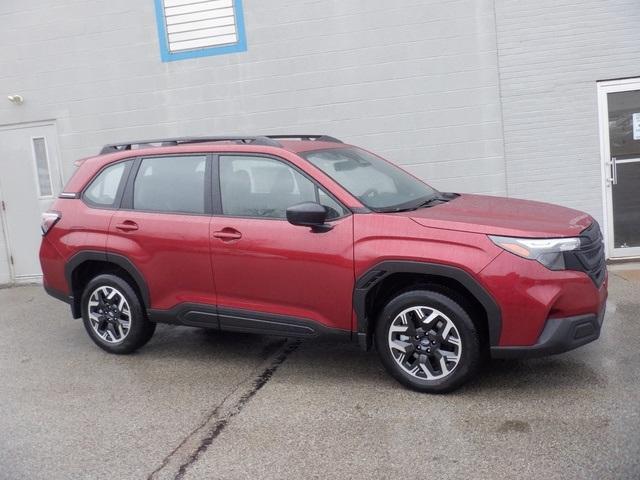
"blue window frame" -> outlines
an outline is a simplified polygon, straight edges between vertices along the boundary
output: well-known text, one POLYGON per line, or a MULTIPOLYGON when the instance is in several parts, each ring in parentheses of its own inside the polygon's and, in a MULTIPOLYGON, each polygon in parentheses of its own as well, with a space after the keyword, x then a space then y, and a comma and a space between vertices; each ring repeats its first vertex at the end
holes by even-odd
POLYGON ((163 62, 247 51, 242 0, 155 0, 157 26, 160 46, 161 57, 163 62))

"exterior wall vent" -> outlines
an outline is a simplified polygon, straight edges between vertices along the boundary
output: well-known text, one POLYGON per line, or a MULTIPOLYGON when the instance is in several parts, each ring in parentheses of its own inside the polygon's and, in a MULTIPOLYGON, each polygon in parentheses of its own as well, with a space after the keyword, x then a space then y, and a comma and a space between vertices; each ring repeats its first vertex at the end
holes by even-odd
POLYGON ((162 62, 246 51, 246 40, 243 15, 242 0, 155 0, 156 16, 162 62))

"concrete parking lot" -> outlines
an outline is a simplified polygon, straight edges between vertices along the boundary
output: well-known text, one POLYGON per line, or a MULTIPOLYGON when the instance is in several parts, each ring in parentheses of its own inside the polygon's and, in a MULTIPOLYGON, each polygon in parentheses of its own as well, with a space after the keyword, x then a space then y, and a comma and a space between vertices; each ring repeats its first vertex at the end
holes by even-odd
POLYGON ((610 299, 602 337, 597 342, 563 355, 539 360, 492 362, 469 386, 447 396, 429 396, 405 390, 384 372, 374 352, 365 354, 354 344, 285 341, 276 338, 207 332, 195 329, 160 326, 153 340, 142 350, 131 356, 112 356, 100 350, 88 339, 80 321, 71 320, 67 306, 47 296, 39 285, 0 289, 0 479, 106 478, 110 479, 289 478, 452 478, 640 479, 640 273, 626 268, 611 271, 610 299))

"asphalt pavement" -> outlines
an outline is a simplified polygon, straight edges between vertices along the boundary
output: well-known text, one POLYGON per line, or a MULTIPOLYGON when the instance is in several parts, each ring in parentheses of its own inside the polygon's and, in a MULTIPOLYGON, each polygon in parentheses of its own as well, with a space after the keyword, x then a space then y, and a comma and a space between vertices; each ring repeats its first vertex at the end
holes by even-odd
POLYGON ((160 325, 150 344, 131 356, 113 356, 98 349, 88 338, 80 321, 71 319, 68 306, 47 296, 39 285, 0 289, 0 478, 7 479, 288 479, 311 478, 566 479, 640 479, 640 271, 630 267, 612 268, 610 276, 610 298, 601 339, 567 354, 527 361, 492 361, 468 386, 448 395, 425 395, 406 390, 385 373, 375 352, 362 353, 356 344, 285 340, 273 337, 211 332, 195 329, 160 325))

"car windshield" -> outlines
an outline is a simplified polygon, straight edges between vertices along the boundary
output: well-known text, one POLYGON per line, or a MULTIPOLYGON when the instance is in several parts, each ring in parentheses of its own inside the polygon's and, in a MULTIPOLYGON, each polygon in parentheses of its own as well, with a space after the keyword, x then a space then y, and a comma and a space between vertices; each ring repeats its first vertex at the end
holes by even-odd
POLYGON ((304 152, 300 155, 333 179, 370 209, 375 211, 388 212, 414 209, 434 199, 439 197, 439 192, 401 169, 377 156, 356 147, 339 148, 304 152))

